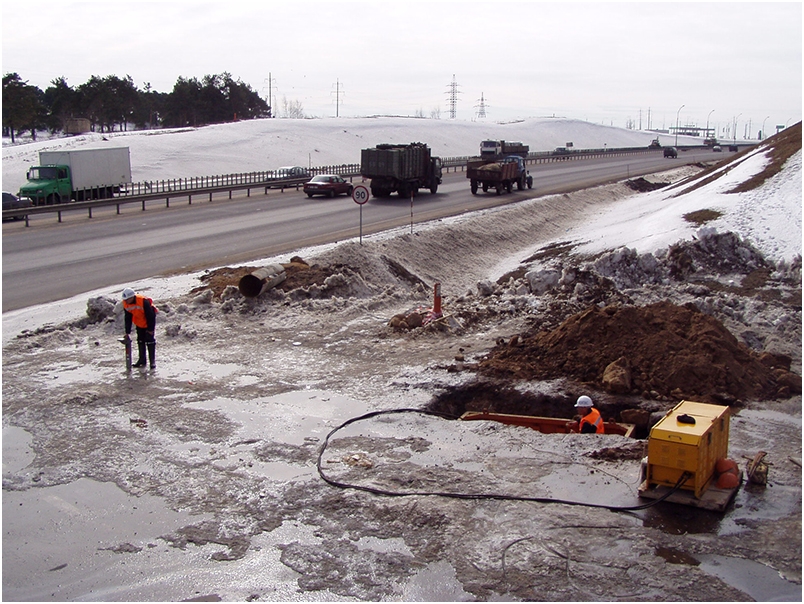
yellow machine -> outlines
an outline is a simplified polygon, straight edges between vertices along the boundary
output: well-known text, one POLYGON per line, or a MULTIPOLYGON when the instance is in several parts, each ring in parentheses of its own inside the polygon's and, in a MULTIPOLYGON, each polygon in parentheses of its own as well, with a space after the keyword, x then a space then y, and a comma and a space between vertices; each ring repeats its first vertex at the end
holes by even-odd
POLYGON ((728 407, 688 401, 682 401, 651 429, 648 442, 647 483, 672 487, 676 485, 684 472, 691 474, 681 488, 694 491, 695 497, 699 499, 715 475, 717 459, 728 458, 729 420, 730 416, 728 407))

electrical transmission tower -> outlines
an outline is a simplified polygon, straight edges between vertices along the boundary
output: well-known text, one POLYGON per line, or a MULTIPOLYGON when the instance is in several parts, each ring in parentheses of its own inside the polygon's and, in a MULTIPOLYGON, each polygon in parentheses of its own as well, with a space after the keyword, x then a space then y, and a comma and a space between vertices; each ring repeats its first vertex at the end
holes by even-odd
POLYGON ((475 105, 475 108, 477 108, 477 115, 476 113, 477 118, 486 118, 486 107, 489 105, 486 105, 483 92, 481 94, 481 98, 478 105, 475 105))
POLYGON ((339 107, 341 103, 341 96, 345 93, 340 85, 339 80, 336 80, 335 88, 331 93, 334 94, 336 103, 336 117, 339 117, 339 107))
POLYGON ((447 94, 449 104, 450 112, 450 119, 456 119, 456 112, 457 98, 458 94, 462 94, 458 90, 459 86, 455 78, 455 74, 453 74, 453 78, 452 82, 448 85, 447 94))

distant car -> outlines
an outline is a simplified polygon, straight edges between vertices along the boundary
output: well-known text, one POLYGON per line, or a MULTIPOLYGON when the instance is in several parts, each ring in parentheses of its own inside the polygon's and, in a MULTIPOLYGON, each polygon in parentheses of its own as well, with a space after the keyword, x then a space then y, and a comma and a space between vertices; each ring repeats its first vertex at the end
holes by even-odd
POLYGON ((729 145, 729 151, 732 152, 738 152, 738 150, 739 150, 737 145, 729 145))
POLYGON ((664 150, 664 157, 666 157, 677 158, 678 154, 678 152, 677 148, 673 147, 666 147, 664 150))
MULTIPOLYGON (((2 192, 2 202, 3 200, 2 209, 5 210, 11 210, 22 209, 32 207, 32 201, 28 198, 25 197, 21 198, 9 192, 2 192)), ((22 216, 13 218, 14 220, 22 218, 22 216)))
POLYGON ((712 150, 714 151, 712 152, 722 152, 722 150, 721 146, 717 145, 715 145, 712 150))
POLYGON ((353 185, 338 175, 325 174, 316 176, 303 185, 303 191, 311 198, 315 195, 324 195, 330 197, 334 197, 341 194, 351 195, 353 191, 353 185))
POLYGON ((309 177, 308 170, 300 166, 285 166, 277 169, 274 173, 274 177, 278 179, 297 178, 305 178, 309 177))

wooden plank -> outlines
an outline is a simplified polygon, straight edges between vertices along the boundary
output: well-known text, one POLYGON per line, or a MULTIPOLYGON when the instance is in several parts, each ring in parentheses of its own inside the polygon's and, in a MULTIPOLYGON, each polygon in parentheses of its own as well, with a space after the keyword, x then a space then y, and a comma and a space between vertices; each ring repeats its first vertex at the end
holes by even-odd
MULTIPOLYGON (((669 496, 665 501, 715 511, 724 511, 736 494, 743 482, 743 472, 739 471, 739 485, 728 490, 711 486, 703 492, 700 498, 695 497, 694 492, 689 490, 681 489, 669 496)), ((651 499, 659 499, 671 491, 671 487, 660 485, 650 486, 646 479, 638 488, 639 497, 651 499)))

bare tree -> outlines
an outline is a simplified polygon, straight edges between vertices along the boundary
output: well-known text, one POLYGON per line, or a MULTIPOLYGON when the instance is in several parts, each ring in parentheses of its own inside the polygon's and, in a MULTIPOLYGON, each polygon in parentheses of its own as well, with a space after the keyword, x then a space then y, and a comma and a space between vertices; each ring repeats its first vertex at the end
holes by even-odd
POLYGON ((301 101, 295 100, 288 101, 288 99, 283 96, 282 105, 282 118, 301 119, 305 118, 304 110, 301 101))
POLYGON ((441 112, 440 107, 435 107, 431 110, 430 114, 430 118, 433 119, 440 119, 441 117, 441 112))

